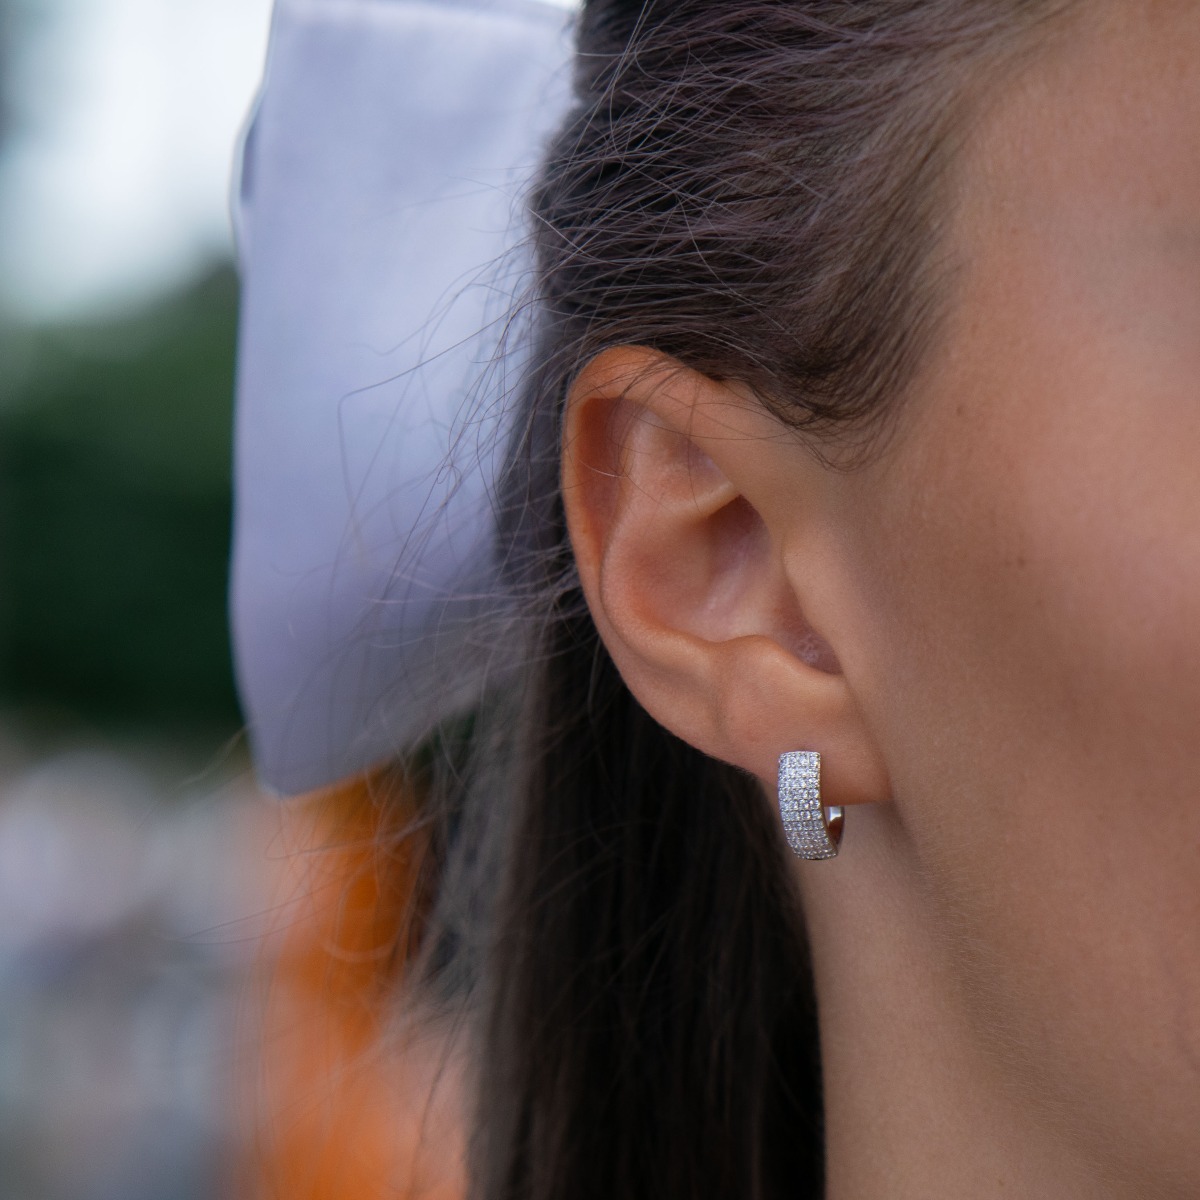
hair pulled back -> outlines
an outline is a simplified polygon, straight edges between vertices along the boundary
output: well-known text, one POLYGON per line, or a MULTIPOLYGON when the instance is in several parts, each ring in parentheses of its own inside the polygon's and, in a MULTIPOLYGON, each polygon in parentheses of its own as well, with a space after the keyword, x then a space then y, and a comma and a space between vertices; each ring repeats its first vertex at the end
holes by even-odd
POLYGON ((426 753, 427 788, 447 798, 441 888, 425 951, 433 983, 468 996, 476 1109, 471 1161, 474 1200, 596 1200, 819 1197, 823 1190, 819 1057, 804 929, 774 818, 755 780, 690 748, 654 722, 626 689, 599 639, 578 587, 558 491, 562 403, 575 373, 595 354, 616 344, 648 345, 711 377, 746 383, 778 417, 820 447, 866 439, 897 409, 944 312, 954 276, 938 251, 955 144, 987 82, 1036 45, 1044 20, 1068 6, 1058 0, 591 0, 579 19, 574 108, 550 148, 532 197, 539 342, 501 504, 502 541, 528 667, 518 687, 503 686, 426 753))

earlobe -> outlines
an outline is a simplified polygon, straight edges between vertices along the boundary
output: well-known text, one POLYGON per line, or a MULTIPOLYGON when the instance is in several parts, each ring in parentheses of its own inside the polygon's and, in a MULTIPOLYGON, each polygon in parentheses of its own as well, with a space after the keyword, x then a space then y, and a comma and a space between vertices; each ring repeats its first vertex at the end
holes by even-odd
POLYGON ((785 570, 783 548, 803 533, 803 505, 777 493, 801 471, 820 469, 758 404, 648 348, 626 347, 602 353, 583 369, 571 390, 564 425, 562 489, 567 520, 583 589, 601 636, 628 686, 654 718, 700 750, 750 771, 773 791, 780 753, 802 748, 823 752, 825 791, 835 805, 883 799, 887 790, 886 775, 838 663, 837 653, 806 620, 804 600, 785 570))

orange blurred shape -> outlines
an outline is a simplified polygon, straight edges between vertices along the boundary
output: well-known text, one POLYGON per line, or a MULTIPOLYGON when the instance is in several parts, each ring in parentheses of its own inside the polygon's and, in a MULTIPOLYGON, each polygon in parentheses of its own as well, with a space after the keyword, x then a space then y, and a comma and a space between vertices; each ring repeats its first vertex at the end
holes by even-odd
POLYGON ((423 885, 430 863, 430 838, 418 827, 416 806, 395 783, 367 777, 336 790, 280 804, 270 860, 279 875, 278 903, 273 907, 250 1002, 242 1007, 240 1090, 249 1105, 250 1148, 238 1177, 237 1195, 252 1200, 461 1200, 466 1190, 455 1062, 432 1023, 401 1022, 400 986, 419 939, 423 885))

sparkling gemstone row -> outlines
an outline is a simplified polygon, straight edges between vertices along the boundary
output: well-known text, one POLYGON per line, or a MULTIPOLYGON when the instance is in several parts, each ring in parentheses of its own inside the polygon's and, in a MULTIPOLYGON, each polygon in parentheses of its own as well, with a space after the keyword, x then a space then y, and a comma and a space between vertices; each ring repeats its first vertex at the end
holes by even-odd
POLYGON ((820 753, 812 751, 796 751, 783 754, 779 762, 779 802, 786 837, 790 847, 798 856, 808 859, 827 859, 835 856, 838 850, 830 838, 820 795, 820 753))

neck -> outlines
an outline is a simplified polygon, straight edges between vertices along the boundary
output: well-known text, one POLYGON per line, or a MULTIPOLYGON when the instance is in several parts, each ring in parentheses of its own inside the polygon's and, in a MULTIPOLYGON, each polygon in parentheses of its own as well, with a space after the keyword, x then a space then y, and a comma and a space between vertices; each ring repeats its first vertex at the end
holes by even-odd
POLYGON ((891 807, 851 809, 844 852, 835 862, 797 864, 811 938, 825 1076, 827 1200, 951 1200, 1020 1196, 1029 1200, 1087 1200, 1117 1194, 1049 1132, 1048 1125, 1019 1094, 963 1005, 950 939, 935 937, 932 909, 891 807))

